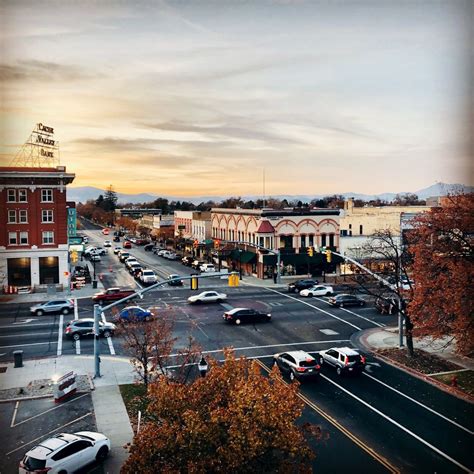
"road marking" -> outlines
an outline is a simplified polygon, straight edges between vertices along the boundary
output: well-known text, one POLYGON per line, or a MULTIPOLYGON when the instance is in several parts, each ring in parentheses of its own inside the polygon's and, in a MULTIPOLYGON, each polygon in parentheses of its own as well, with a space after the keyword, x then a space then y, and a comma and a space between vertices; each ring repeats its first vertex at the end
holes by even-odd
MULTIPOLYGON (((109 338, 106 338, 111 355, 116 355, 112 340, 112 337, 107 337, 109 338)), ((107 322, 105 316, 103 312, 101 312, 101 317, 103 322, 105 323, 107 322)))
MULTIPOLYGON (((12 334, 8 335, 0 335, 0 338, 17 337, 26 337, 25 334, 12 334)), ((43 332, 37 333, 36 331, 33 335, 32 333, 31 336, 44 335, 49 335, 52 333, 50 332, 43 332)))
MULTIPOLYGON (((231 348, 235 351, 259 349, 269 348, 276 347, 276 348, 280 347, 297 346, 315 344, 323 344, 346 343, 351 341, 348 339, 328 340, 312 341, 293 343, 276 344, 272 345, 250 346, 245 347, 231 348)), ((224 349, 217 349, 219 350, 202 351, 203 354, 222 353, 224 352, 224 349)), ((182 354, 175 353, 177 354, 170 354, 170 357, 176 357, 182 354)), ((256 356, 259 357, 272 357, 272 354, 267 356, 256 356)))
MULTIPOLYGON (((339 307, 338 309, 342 310, 357 317, 373 324, 379 327, 386 327, 386 325, 381 323, 376 322, 368 318, 364 317, 345 308, 343 308, 339 307)), ((321 300, 324 301, 325 301, 329 306, 330 304, 327 300, 323 299, 321 300)))
POLYGON ((62 352, 62 346, 63 326, 63 321, 64 317, 61 313, 59 320, 59 324, 58 341, 57 352, 57 356, 61 356, 62 352))
MULTIPOLYGON (((296 394, 303 402, 315 411, 358 446, 373 458, 385 467, 392 473, 397 474, 401 472, 386 459, 362 441, 356 436, 342 425, 335 419, 316 405, 304 395, 300 391, 296 394)), ((271 369, 257 359, 257 363, 268 373, 270 373, 271 369)), ((280 381, 286 385, 289 385, 284 379, 280 377, 280 381)))
POLYGON ((43 415, 59 408, 63 407, 68 404, 80 399, 90 394, 88 393, 90 392, 82 394, 81 395, 77 397, 66 402, 64 402, 49 409, 45 411, 28 418, 19 422, 12 426, 14 427, 18 426, 22 424, 37 418, 43 415))
POLYGON ((11 428, 15 425, 15 421, 19 405, 20 401, 17 401, 15 405, 14 411, 12 417, 12 419, 10 427, 11 428))
POLYGON ((323 333, 323 334, 330 335, 335 335, 339 334, 339 333, 331 329, 320 329, 319 331, 323 333))
POLYGON ((361 328, 349 322, 330 313, 322 309, 307 302, 297 298, 290 295, 285 294, 279 291, 275 290, 271 288, 263 288, 265 289, 272 292, 276 293, 287 298, 292 299, 308 306, 329 316, 334 319, 338 320, 341 322, 351 326, 359 331, 361 330, 361 328))
POLYGON ((22 324, 26 324, 32 321, 35 321, 39 319, 37 318, 30 318, 25 320, 12 323, 13 325, 22 324))
POLYGON ((448 422, 465 431, 473 436, 474 432, 470 430, 464 426, 445 416, 439 413, 427 406, 407 395, 376 378, 364 372, 363 371, 363 375, 369 378, 391 390, 402 396, 423 408, 436 415, 448 422))
POLYGON ((67 423, 59 427, 58 427, 53 430, 38 437, 28 442, 24 443, 23 443, 18 447, 11 451, 5 454, 7 456, 14 453, 15 452, 24 449, 24 447, 29 445, 41 439, 44 439, 49 435, 79 421, 80 421, 85 418, 92 415, 92 412, 90 412, 86 414, 67 423))
MULTIPOLYGON (((78 318, 78 305, 77 298, 74 298, 74 319, 77 320, 78 318)), ((80 355, 81 351, 80 346, 80 341, 79 339, 75 341, 75 345, 76 355, 80 355)))
POLYGON ((400 429, 443 457, 457 466, 465 472, 472 473, 472 470, 463 465, 462 464, 422 438, 384 413, 374 407, 351 392, 335 382, 328 377, 321 373, 320 376, 329 382, 337 387, 345 393, 359 402, 400 429))
POLYGON ((16 347, 27 346, 44 345, 57 344, 57 342, 50 341, 50 342, 31 343, 25 344, 20 344, 5 346, 0 346, 0 348, 11 348, 16 347))

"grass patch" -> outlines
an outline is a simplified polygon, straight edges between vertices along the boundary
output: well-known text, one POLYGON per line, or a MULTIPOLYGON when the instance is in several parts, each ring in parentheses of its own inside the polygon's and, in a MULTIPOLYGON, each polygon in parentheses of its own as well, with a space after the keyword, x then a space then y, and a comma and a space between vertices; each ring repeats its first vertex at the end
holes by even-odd
POLYGON ((454 374, 457 378, 457 388, 470 395, 474 396, 474 370, 467 370, 449 374, 439 375, 435 375, 431 377, 447 385, 452 386, 452 381, 454 374))
POLYGON ((134 425, 137 418, 139 409, 142 413, 146 410, 148 403, 146 397, 146 390, 144 384, 128 384, 124 385, 118 385, 126 408, 131 421, 134 425))

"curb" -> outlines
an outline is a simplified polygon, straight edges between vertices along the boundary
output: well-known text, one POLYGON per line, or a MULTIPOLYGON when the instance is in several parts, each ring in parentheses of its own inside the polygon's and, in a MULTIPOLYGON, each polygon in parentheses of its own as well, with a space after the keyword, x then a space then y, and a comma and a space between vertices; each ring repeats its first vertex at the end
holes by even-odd
POLYGON ((370 353, 375 357, 394 367, 430 384, 447 393, 470 403, 474 403, 474 397, 454 387, 449 386, 429 376, 402 364, 384 355, 380 354, 378 350, 374 348, 367 343, 367 338, 370 333, 381 330, 378 328, 374 328, 357 332, 352 335, 350 339, 353 344, 363 350, 370 353))

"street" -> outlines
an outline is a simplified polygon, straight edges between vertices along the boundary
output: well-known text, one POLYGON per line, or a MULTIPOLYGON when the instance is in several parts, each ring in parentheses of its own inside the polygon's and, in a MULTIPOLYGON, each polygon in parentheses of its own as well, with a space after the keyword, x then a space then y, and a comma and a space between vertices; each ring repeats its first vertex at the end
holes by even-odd
MULTIPOLYGON (((323 366, 319 380, 301 385, 301 396, 306 405, 304 419, 323 426, 330 438, 316 446, 315 470, 323 472, 338 472, 344 469, 360 472, 354 466, 364 466, 363 472, 471 472, 474 468, 471 454, 474 425, 474 411, 472 405, 454 397, 369 355, 366 372, 359 377, 338 376, 330 367, 323 366)), ((351 337, 358 331, 395 323, 394 316, 380 315, 371 304, 357 309, 335 308, 329 305, 326 298, 305 298, 270 288, 246 286, 245 277, 238 288, 229 287, 226 280, 214 278, 199 281, 199 287, 228 293, 228 301, 218 304, 189 305, 186 298, 194 293, 186 282, 184 288, 167 287, 148 293, 137 303, 143 308, 156 307, 159 315, 172 314, 175 319, 176 348, 185 345, 189 334, 193 336, 206 353, 218 359, 222 357, 222 348, 233 347, 237 355, 258 359, 263 369, 271 367, 273 354, 287 350, 301 349, 313 353, 332 347, 352 346, 351 337), (250 307, 272 313, 272 321, 266 324, 230 325, 223 321, 222 312, 237 307, 250 307)), ((10 361, 14 350, 23 349, 25 358, 52 357, 68 354, 93 354, 93 338, 83 338, 75 342, 64 337, 64 326, 73 318, 93 317, 93 306, 91 298, 76 300, 75 314, 31 316, 28 304, 5 304, 0 306, 0 361, 10 361)), ((96 272, 105 287, 138 285, 128 273, 110 248, 108 254, 96 266, 96 272)), ((135 246, 130 251, 137 259, 164 279, 170 274, 190 274, 194 271, 178 262, 166 260, 135 246)), ((119 336, 101 340, 101 354, 126 355, 119 336)), ((91 243, 103 243, 104 237, 95 229, 81 231, 88 236, 91 243)), ((107 312, 103 317, 110 321, 113 315, 107 312)))

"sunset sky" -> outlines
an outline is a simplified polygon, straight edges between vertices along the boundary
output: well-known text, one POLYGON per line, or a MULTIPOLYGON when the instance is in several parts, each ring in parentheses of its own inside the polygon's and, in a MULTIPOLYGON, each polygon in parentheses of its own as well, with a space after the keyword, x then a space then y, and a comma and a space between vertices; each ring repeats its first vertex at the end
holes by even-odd
POLYGON ((55 128, 55 138, 60 141, 61 163, 77 175, 73 186, 113 186, 118 192, 184 196, 256 195, 262 192, 262 169, 266 169, 266 195, 348 192, 373 193, 415 191, 437 182, 472 184, 472 153, 472 68, 468 47, 472 42, 472 1, 323 1, 281 0, 71 1, 3 1, 0 8, 1 112, 1 164, 9 164, 38 121, 55 128))

